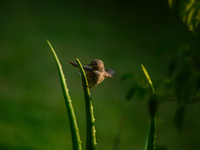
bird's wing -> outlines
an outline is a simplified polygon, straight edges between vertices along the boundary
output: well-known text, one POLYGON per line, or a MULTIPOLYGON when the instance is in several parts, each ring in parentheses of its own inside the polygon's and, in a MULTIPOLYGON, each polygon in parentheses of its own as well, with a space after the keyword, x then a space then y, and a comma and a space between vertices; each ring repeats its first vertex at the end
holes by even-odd
MULTIPOLYGON (((83 69, 86 71, 92 71, 92 68, 85 66, 83 66, 83 69)), ((73 66, 78 68, 78 65, 76 63, 69 61, 69 63, 73 66)))
POLYGON ((105 76, 108 77, 112 77, 114 75, 115 71, 111 69, 107 69, 105 70, 106 74, 105 76))

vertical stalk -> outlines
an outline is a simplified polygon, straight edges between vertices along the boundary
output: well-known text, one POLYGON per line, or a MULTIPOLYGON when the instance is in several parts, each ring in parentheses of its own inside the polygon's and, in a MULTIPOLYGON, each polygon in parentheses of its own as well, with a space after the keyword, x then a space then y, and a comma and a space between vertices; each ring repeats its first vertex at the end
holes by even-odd
POLYGON ((149 128, 148 142, 147 146, 147 150, 154 150, 155 148, 155 126, 156 116, 154 115, 155 116, 151 116, 151 118, 149 128))
POLYGON ((151 116, 150 121, 149 129, 148 138, 147 150, 154 150, 155 148, 155 139, 156 135, 155 134, 156 118, 156 114, 157 106, 158 104, 156 100, 156 96, 154 94, 152 98, 150 98, 149 102, 150 116, 151 116))
POLYGON ((154 150, 155 148, 155 135, 156 137, 155 133, 156 119, 156 112, 158 104, 156 97, 156 95, 154 87, 150 77, 147 71, 143 65, 141 64, 142 69, 151 87, 152 91, 152 95, 149 102, 150 116, 151 116, 150 121, 149 129, 147 139, 145 145, 144 150, 154 150))
POLYGON ((72 102, 70 98, 69 91, 67 87, 67 85, 65 81, 66 81, 64 75, 62 68, 62 67, 56 54, 52 46, 48 40, 47 41, 47 42, 53 54, 56 61, 57 66, 59 74, 60 79, 63 92, 66 106, 68 114, 70 126, 72 139, 73 150, 82 150, 81 142, 80 138, 79 131, 74 110, 73 105, 72 107, 72 102))
POLYGON ((85 99, 86 115, 86 150, 96 150, 96 145, 97 145, 96 141, 96 137, 95 132, 96 132, 95 127, 95 121, 94 116, 92 103, 91 96, 88 85, 88 83, 85 73, 81 64, 79 60, 80 59, 76 59, 76 61, 79 67, 82 79, 84 94, 85 99))

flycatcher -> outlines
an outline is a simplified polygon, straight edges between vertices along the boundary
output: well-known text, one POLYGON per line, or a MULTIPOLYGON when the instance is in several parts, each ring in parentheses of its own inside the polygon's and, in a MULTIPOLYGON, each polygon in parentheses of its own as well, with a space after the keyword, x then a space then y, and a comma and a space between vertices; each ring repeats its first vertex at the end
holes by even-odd
MULTIPOLYGON (((86 72, 86 75, 88 83, 89 88, 94 87, 101 83, 106 77, 112 77, 114 75, 115 71, 110 69, 107 69, 105 70, 103 61, 99 60, 100 59, 97 59, 93 60, 90 64, 86 64, 89 66, 83 66, 83 68, 86 72), (90 66, 92 67, 87 67, 90 66)), ((78 67, 78 65, 77 64, 70 61, 69 62, 70 64, 76 67, 78 67)))

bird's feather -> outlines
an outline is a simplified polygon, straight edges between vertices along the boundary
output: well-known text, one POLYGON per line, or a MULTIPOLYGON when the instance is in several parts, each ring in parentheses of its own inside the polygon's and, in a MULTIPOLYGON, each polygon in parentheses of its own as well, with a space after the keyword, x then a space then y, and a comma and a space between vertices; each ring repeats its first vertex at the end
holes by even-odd
MULTIPOLYGON (((83 66, 83 69, 86 71, 92 71, 92 68, 85 66, 83 66)), ((73 66, 78 68, 78 65, 76 63, 69 61, 69 63, 73 66)))
POLYGON ((105 70, 106 72, 106 77, 112 77, 114 75, 115 71, 111 69, 107 69, 105 70))

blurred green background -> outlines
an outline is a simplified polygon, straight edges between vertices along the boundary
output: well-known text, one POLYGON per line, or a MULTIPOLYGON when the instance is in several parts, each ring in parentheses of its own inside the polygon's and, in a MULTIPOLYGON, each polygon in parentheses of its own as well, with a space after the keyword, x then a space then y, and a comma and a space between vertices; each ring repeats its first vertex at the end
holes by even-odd
MULTIPOLYGON (((123 116, 126 116, 125 126, 122 130, 121 139, 119 146, 119 150, 141 149, 145 140, 147 134, 149 121, 149 116, 147 104, 147 100, 140 101, 136 98, 129 102, 125 100, 126 93, 132 84, 131 80, 122 83, 120 79, 124 73, 133 72, 138 75, 144 75, 140 66, 141 63, 145 66, 153 81, 165 78, 167 67, 172 55, 171 48, 172 43, 179 43, 185 41, 194 41, 194 37, 182 22, 177 13, 170 10, 167 1, 155 0, 111 1, 113 0, 99 1, 76 1, 50 0, 48 1, 9 0, 0 2, 0 150, 56 150, 72 149, 68 118, 55 61, 46 41, 48 39, 53 46, 59 58, 63 68, 72 101, 74 106, 83 145, 85 147, 85 113, 83 92, 81 84, 81 80, 78 75, 78 70, 69 64, 68 60, 75 62, 75 58, 78 58, 84 66, 95 59, 99 59, 103 60, 106 68, 111 68, 116 71, 114 77, 107 79, 97 87, 91 89, 93 103, 96 122, 97 138, 97 148, 100 150, 108 150, 112 149, 114 138, 119 129, 119 125, 123 116), (163 48, 169 52, 160 57, 155 57, 155 52, 163 48)), ((176 106, 176 102, 163 102, 159 107, 159 117, 163 120, 158 122, 156 128, 156 143, 157 147, 164 148, 171 150, 180 150, 198 149, 200 145, 199 141, 200 136, 199 115, 200 117, 199 103, 189 105, 184 116, 185 122, 181 131, 179 133, 174 126, 172 120, 176 106)))

